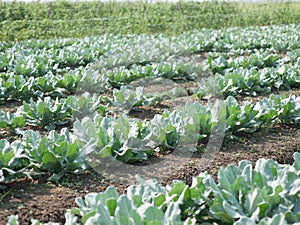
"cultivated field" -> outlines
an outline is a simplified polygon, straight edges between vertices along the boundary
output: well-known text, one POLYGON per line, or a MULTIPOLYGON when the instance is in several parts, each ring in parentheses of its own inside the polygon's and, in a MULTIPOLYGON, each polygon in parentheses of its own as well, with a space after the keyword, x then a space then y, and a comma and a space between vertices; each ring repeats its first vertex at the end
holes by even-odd
MULTIPOLYGON (((300 111, 300 31, 298 11, 291 11, 289 15, 275 22, 282 25, 266 25, 263 20, 248 26, 254 18, 244 17, 243 27, 229 27, 232 21, 227 21, 215 29, 204 25, 194 27, 186 21, 181 21, 188 27, 172 33, 169 28, 164 28, 166 21, 151 23, 154 30, 142 30, 144 26, 127 21, 130 26, 136 26, 137 32, 111 32, 112 26, 108 25, 96 36, 83 29, 83 33, 72 36, 72 29, 58 27, 52 37, 42 32, 29 21, 34 31, 21 29, 5 34, 1 33, 0 54, 0 224, 140 224, 289 224, 300 223, 300 153, 299 127, 300 111)), ((204 9, 234 10, 235 4, 223 3, 202 5, 191 2, 204 9)), ((10 13, 1 25, 16 28, 10 13)), ((189 7, 184 5, 158 4, 158 9, 170 9, 174 7, 189 7)), ((36 9, 35 18, 42 16, 47 4, 40 4, 40 11, 36 9)), ((156 10, 155 5, 138 4, 129 5, 139 10, 146 6, 156 10)), ((268 3, 263 7, 292 9, 288 3, 271 7, 268 3)), ((20 4, 26 16, 26 10, 34 11, 33 5, 20 4)), ((0 13, 9 12, 11 5, 3 3, 0 13)), ((93 22, 96 30, 102 26, 91 19, 87 27, 93 22)), ((15 21, 28 21, 23 19, 20 12, 15 21)), ((50 16, 47 25, 50 31, 52 27, 50 16)), ((214 24, 223 21, 220 17, 214 24)))
POLYGON ((0 0, 0 41, 7 41, 24 40, 32 38, 47 39, 51 39, 54 37, 65 38, 69 38, 100 35, 109 33, 118 34, 144 34, 163 33, 169 35, 177 35, 190 30, 205 28, 221 29, 221 28, 237 26, 241 27, 252 26, 262 26, 298 23, 300 20, 300 2, 246 3, 215 1, 201 2, 188 2, 180 1, 177 3, 171 3, 163 2, 152 4, 141 1, 131 2, 116 2, 112 1, 104 2, 99 1, 89 2, 81 2, 55 1, 47 4, 45 3, 34 2, 30 4, 19 2, 7 3, 0 0))

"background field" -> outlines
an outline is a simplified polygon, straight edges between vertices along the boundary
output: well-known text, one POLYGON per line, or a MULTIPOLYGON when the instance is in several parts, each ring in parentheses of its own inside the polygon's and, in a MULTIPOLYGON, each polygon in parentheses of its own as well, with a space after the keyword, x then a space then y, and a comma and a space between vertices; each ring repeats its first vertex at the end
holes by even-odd
POLYGON ((197 3, 196 2, 160 3, 151 4, 140 2, 131 3, 125 2, 86 2, 74 3, 57 1, 59 2, 41 3, 33 3, 29 4, 20 2, 10 3, 0 2, 0 40, 5 41, 24 40, 30 38, 55 38, 78 37, 100 35, 107 33, 121 34, 160 33, 164 33, 170 35, 177 35, 185 31, 204 28, 212 28, 216 29, 237 26, 262 26, 283 24, 298 23, 300 20, 300 2, 254 3, 222 2, 217 1, 197 3))

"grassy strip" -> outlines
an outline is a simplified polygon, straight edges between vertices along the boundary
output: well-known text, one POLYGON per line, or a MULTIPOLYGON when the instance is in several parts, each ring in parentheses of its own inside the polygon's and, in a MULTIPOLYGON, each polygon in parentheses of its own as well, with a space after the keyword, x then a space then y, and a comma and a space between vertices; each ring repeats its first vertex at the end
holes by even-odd
POLYGON ((79 37, 95 35, 100 35, 106 33, 128 34, 151 33, 164 33, 170 35, 176 35, 188 30, 203 28, 220 28, 234 26, 239 26, 268 25, 298 23, 300 22, 300 3, 293 2, 281 3, 245 3, 223 2, 204 2, 200 3, 192 2, 187 3, 183 2, 175 3, 151 3, 137 2, 133 3, 127 2, 120 3, 114 2, 78 2, 74 3, 59 1, 47 3, 36 2, 31 4, 18 2, 10 3, 0 2, 0 41, 8 41, 23 40, 33 38, 38 38, 45 39, 57 37, 63 38, 70 37, 79 37))

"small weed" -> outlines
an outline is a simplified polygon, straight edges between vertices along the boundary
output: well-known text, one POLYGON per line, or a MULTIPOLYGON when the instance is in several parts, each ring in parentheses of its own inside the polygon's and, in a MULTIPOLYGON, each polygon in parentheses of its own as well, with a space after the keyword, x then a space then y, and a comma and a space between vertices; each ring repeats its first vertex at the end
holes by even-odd
POLYGON ((0 195, 0 204, 3 205, 4 203, 4 198, 10 194, 11 192, 11 190, 9 190, 4 193, 0 195))
POLYGON ((83 182, 84 181, 78 180, 74 180, 76 181, 71 180, 67 177, 63 178, 59 183, 59 185, 70 188, 75 187, 77 187, 82 186, 83 182))
POLYGON ((19 204, 18 209, 24 209, 26 207, 24 205, 20 205, 19 204))

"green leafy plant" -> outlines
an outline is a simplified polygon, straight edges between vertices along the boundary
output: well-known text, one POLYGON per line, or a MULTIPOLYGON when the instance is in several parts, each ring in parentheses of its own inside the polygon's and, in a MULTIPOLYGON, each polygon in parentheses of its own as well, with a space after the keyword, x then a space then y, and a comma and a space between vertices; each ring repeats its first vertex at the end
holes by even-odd
POLYGON ((70 122, 70 117, 72 114, 72 110, 67 104, 65 100, 58 101, 60 100, 53 101, 50 97, 45 97, 43 100, 39 98, 36 102, 31 99, 29 103, 23 102, 23 108, 18 108, 24 114, 27 124, 35 126, 44 126, 45 129, 50 130, 54 129, 56 125, 61 125, 66 124, 70 122))
POLYGON ((50 131, 49 135, 43 137, 37 132, 31 131, 27 131, 24 135, 25 144, 27 151, 31 161, 31 165, 35 170, 37 172, 42 172, 44 171, 52 173, 50 180, 56 182, 66 173, 70 172, 75 173, 79 173, 85 170, 86 168, 84 153, 81 152, 76 141, 71 136, 66 128, 63 128, 60 134, 55 133, 54 131, 50 131))
POLYGON ((0 140, 0 151, 1 149, 0 156, 0 182, 2 182, 10 180, 18 177, 24 175, 24 173, 26 169, 29 165, 30 159, 25 150, 23 146, 19 141, 15 141, 12 143, 10 143, 6 140, 0 140))
POLYGON ((6 112, 0 111, 0 128, 5 128, 10 130, 10 132, 15 133, 22 133, 21 128, 23 128, 24 127, 26 123, 24 118, 23 115, 10 113, 11 112, 6 112))

